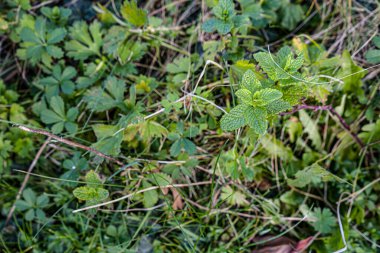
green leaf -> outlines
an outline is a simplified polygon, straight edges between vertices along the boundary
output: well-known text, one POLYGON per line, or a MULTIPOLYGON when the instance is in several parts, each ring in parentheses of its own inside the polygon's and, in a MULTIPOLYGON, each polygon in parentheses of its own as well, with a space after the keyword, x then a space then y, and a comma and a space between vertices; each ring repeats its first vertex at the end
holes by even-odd
POLYGON ((241 99, 242 102, 246 104, 252 105, 253 100, 253 96, 251 92, 247 89, 240 89, 235 93, 238 98, 241 99))
POLYGON ((380 50, 376 49, 370 49, 372 50, 368 50, 365 54, 365 57, 366 59, 369 63, 374 64, 380 63, 380 50))
POLYGON ((58 96, 54 96, 56 97, 52 97, 50 101, 50 105, 54 112, 55 112, 62 118, 66 117, 65 116, 65 111, 64 102, 62 98, 58 96))
POLYGON ((30 206, 34 206, 37 197, 35 193, 32 189, 28 188, 23 191, 22 195, 24 199, 30 206))
POLYGON ((37 44, 41 44, 42 43, 40 39, 36 36, 33 30, 27 27, 26 27, 22 29, 20 33, 20 37, 23 41, 28 42, 32 42, 37 44))
POLYGON ((237 129, 245 125, 246 123, 244 116, 244 112, 248 107, 247 105, 241 104, 243 105, 239 105, 234 108, 228 113, 224 115, 223 116, 220 122, 222 130, 225 131, 232 131, 237 129))
POLYGON ((308 94, 307 90, 304 85, 298 84, 294 85, 292 85, 286 86, 281 88, 283 95, 282 99, 287 102, 292 106, 299 104, 299 101, 303 98, 308 96, 308 94))
POLYGON ((193 142, 186 138, 183 138, 182 140, 182 144, 185 150, 189 155, 194 155, 192 154, 196 153, 196 146, 193 142))
POLYGON ((100 56, 100 49, 103 43, 102 38, 103 34, 101 30, 101 24, 96 21, 88 26, 86 22, 82 21, 83 22, 76 22, 70 29, 69 35, 73 39, 65 43, 65 48, 68 52, 67 55, 77 60, 85 60, 91 56, 100 56))
POLYGON ((47 195, 45 194, 40 195, 39 197, 37 197, 36 201, 36 205, 40 208, 46 207, 48 205, 49 201, 49 199, 47 195))
POLYGON ((25 214, 25 219, 28 221, 32 221, 35 217, 35 210, 33 209, 29 209, 25 214))
POLYGON ((74 196, 80 200, 90 201, 94 201, 99 202, 105 199, 109 196, 109 192, 105 189, 101 188, 97 188, 85 186, 81 186, 83 187, 77 187, 73 192, 74 196))
POLYGON ((245 206, 249 204, 249 203, 247 200, 245 195, 241 192, 237 190, 233 190, 230 186, 226 186, 222 188, 221 199, 223 201, 225 201, 231 205, 245 206))
POLYGON ((281 48, 277 54, 278 55, 274 55, 270 53, 262 52, 257 53, 253 56, 259 63, 260 66, 273 81, 284 79, 294 79, 293 76, 298 76, 298 69, 303 65, 304 59, 303 54, 299 54, 295 59, 290 47, 284 46, 286 47, 281 48))
MULTIPOLYGON (((148 208, 154 206, 158 201, 158 195, 157 190, 151 190, 143 193, 143 197, 144 207, 148 208)), ((152 185, 145 181, 143 181, 143 185, 144 189, 151 187, 152 185)))
POLYGON ((235 15, 234 4, 232 0, 219 0, 217 5, 213 8, 213 14, 221 20, 228 20, 232 18, 235 15))
POLYGON ((181 73, 187 73, 189 70, 191 63, 191 59, 188 57, 183 57, 179 58, 176 58, 173 62, 168 64, 166 67, 167 71, 170 73, 176 74, 181 73))
POLYGON ((327 234, 331 232, 336 225, 337 224, 337 220, 336 219, 330 210, 324 207, 322 211, 321 208, 314 208, 312 215, 316 220, 313 224, 314 229, 319 232, 323 234, 327 234))
POLYGON ((84 101, 88 103, 88 108, 97 112, 101 112, 112 109, 112 108, 117 107, 122 108, 120 109, 125 109, 123 101, 124 99, 124 94, 126 90, 126 86, 124 81, 120 80, 113 76, 109 76, 104 82, 105 86, 105 91, 99 87, 96 87, 86 92, 84 99, 84 101))
POLYGON ((293 153, 291 149, 287 147, 279 140, 269 135, 264 135, 261 139, 261 143, 264 149, 271 155, 275 157, 278 157, 285 161, 291 161, 293 157, 293 153))
POLYGON ((281 99, 280 99, 268 104, 267 104, 265 108, 266 108, 268 114, 271 115, 275 115, 280 113, 291 109, 292 108, 290 104, 287 102, 281 99))
POLYGON ((27 202, 23 200, 20 200, 20 199, 16 201, 16 206, 17 210, 22 211, 28 210, 29 209, 33 207, 33 205, 31 205, 27 202))
POLYGON ((243 20, 244 18, 245 17, 240 17, 236 19, 234 19, 235 15, 234 4, 232 0, 220 0, 217 5, 213 8, 213 14, 217 17, 215 18, 211 18, 207 20, 203 23, 202 28, 205 32, 213 32, 216 30, 221 34, 226 34, 230 32, 234 27, 235 25, 234 21, 236 21, 236 25, 241 25, 242 22, 238 22, 243 20))
POLYGON ((260 82, 257 78, 252 70, 247 70, 244 74, 242 79, 242 83, 241 84, 242 88, 248 89, 253 94, 262 88, 262 86, 260 82))
POLYGON ((116 156, 120 153, 121 142, 123 141, 123 131, 119 131, 120 127, 116 125, 108 125, 99 124, 91 126, 93 129, 97 138, 97 142, 92 145, 92 147, 106 154, 116 156))
POLYGON ((168 175, 163 173, 156 173, 148 175, 148 177, 153 184, 160 186, 166 186, 172 184, 173 182, 172 178, 168 175))
POLYGON ((253 105, 258 106, 264 106, 273 102, 279 99, 283 96, 282 92, 278 90, 270 88, 266 88, 255 92, 255 94, 253 96, 253 105))
POLYGON ((301 6, 302 5, 297 4, 289 3, 289 1, 285 1, 281 9, 281 18, 282 16, 281 26, 289 30, 293 30, 299 22, 303 20, 304 18, 304 12, 301 6))
POLYGON ((181 150, 181 147, 182 139, 178 139, 180 140, 177 140, 171 145, 170 150, 170 155, 174 157, 176 157, 180 154, 181 150))
POLYGON ((288 184, 292 186, 301 188, 306 186, 312 183, 316 184, 322 182, 320 181, 326 182, 335 180, 339 182, 345 182, 344 180, 336 176, 316 163, 315 163, 310 166, 305 168, 305 169, 298 171, 295 175, 295 179, 288 179, 288 184))
POLYGON ((46 109, 41 112, 41 119, 44 123, 49 124, 51 124, 59 122, 63 119, 62 118, 54 112, 50 110, 46 109))
POLYGON ((102 182, 99 177, 97 173, 96 173, 92 170, 91 170, 86 174, 85 179, 86 182, 89 187, 95 187, 95 188, 102 184, 102 182))
POLYGON ((132 1, 125 1, 120 11, 122 15, 128 22, 136 27, 141 27, 145 25, 147 23, 148 19, 146 11, 140 8, 139 9, 135 0, 130 0, 132 1))
POLYGON ((47 43, 50 44, 55 44, 61 42, 63 40, 67 33, 65 29, 63 28, 58 28, 52 31, 52 32, 48 34, 47 39, 47 43))
POLYGON ((364 96, 364 91, 362 90, 362 86, 363 84, 361 80, 367 73, 367 71, 355 64, 355 63, 351 58, 350 53, 346 50, 345 50, 342 55, 341 60, 340 58, 341 63, 341 67, 337 74, 336 73, 336 78, 340 78, 344 82, 343 87, 343 91, 346 92, 352 93, 359 97, 364 96))
POLYGON ((251 106, 247 107, 243 114, 245 119, 245 122, 253 129, 255 133, 260 134, 260 135, 265 134, 268 126, 268 122, 266 119, 267 113, 265 109, 257 107, 256 107, 251 106))
POLYGON ((203 31, 210 33, 214 32, 216 30, 218 23, 218 19, 214 18, 211 18, 207 20, 202 24, 202 27, 203 31))
POLYGON ((320 132, 318 128, 317 122, 316 122, 313 120, 311 118, 304 110, 300 110, 299 113, 299 117, 304 129, 308 134, 314 146, 318 149, 320 149, 322 142, 321 135, 320 137, 320 132))

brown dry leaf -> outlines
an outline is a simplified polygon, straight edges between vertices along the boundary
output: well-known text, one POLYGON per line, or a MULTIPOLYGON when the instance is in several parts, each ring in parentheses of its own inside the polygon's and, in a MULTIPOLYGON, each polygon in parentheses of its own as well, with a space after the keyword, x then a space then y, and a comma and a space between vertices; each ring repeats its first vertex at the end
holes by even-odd
POLYGON ((183 209, 184 204, 181 196, 175 188, 170 188, 171 191, 173 196, 174 201, 172 205, 172 207, 174 210, 178 210, 183 209))
POLYGON ((307 238, 302 240, 298 242, 295 248, 292 252, 293 253, 297 253, 305 251, 308 247, 315 238, 313 237, 309 237, 307 238))
POLYGON ((169 188, 161 188, 161 190, 163 194, 163 195, 167 195, 169 191, 169 188))
POLYGON ((266 243, 263 243, 262 247, 259 249, 252 251, 252 253, 300 253, 305 252, 305 251, 313 239, 313 237, 309 237, 305 239, 298 242, 298 243, 295 241, 285 236, 277 238, 273 240, 272 241, 270 236, 264 236, 262 237, 258 237, 253 239, 254 242, 257 242, 270 240, 266 243))

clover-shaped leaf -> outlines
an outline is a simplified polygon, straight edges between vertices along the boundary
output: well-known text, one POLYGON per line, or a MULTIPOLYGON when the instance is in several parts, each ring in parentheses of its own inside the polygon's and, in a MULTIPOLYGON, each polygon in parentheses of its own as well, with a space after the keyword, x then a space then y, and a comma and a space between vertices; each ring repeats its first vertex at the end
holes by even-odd
POLYGON ((65 128, 69 133, 74 134, 77 130, 77 125, 75 121, 78 115, 78 109, 73 107, 66 112, 65 109, 64 102, 62 98, 58 96, 53 96, 50 101, 50 109, 44 109, 41 113, 41 119, 44 123, 49 124, 53 124, 52 128, 52 132, 56 134, 62 132, 65 128))
POLYGON ((23 42, 21 45, 22 47, 17 53, 19 57, 26 60, 27 58, 33 65, 41 61, 46 65, 49 66, 51 65, 52 58, 60 59, 63 55, 63 51, 55 45, 60 42, 65 38, 66 34, 66 30, 63 28, 57 28, 53 30, 49 30, 48 31, 45 18, 40 17, 36 19, 33 29, 29 27, 24 27, 20 33, 20 37, 23 42))
POLYGON ((26 221, 31 221, 36 218, 40 220, 45 220, 46 216, 43 210, 42 209, 46 207, 49 203, 49 197, 44 194, 37 196, 35 192, 32 189, 28 188, 23 191, 22 197, 23 195, 23 198, 16 201, 16 206, 17 210, 24 212, 26 221))
POLYGON ((183 149, 187 154, 192 155, 196 152, 196 145, 188 138, 192 138, 199 134, 199 129, 195 127, 191 127, 185 131, 184 125, 183 122, 179 122, 178 124, 177 122, 176 132, 169 133, 168 138, 169 140, 174 141, 170 148, 170 152, 171 156, 176 157, 180 154, 183 149))
POLYGON ((59 95, 60 91, 61 91, 65 94, 72 94, 75 88, 75 83, 71 80, 77 75, 77 71, 74 68, 70 66, 63 69, 63 72, 60 66, 61 65, 57 65, 53 68, 52 72, 52 76, 47 77, 40 80, 39 83, 43 85, 45 89, 45 93, 48 98, 59 95))

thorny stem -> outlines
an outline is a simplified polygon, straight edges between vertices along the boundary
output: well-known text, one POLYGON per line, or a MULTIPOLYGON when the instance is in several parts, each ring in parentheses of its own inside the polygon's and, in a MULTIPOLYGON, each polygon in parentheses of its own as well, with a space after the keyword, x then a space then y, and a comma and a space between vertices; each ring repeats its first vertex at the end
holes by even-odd
POLYGON ((319 106, 315 105, 309 105, 304 104, 294 107, 291 111, 287 112, 284 112, 280 114, 282 116, 292 114, 299 111, 304 109, 318 111, 326 111, 330 112, 333 116, 337 117, 343 128, 348 131, 348 132, 359 146, 362 148, 366 147, 365 146, 361 139, 356 135, 358 134, 353 133, 349 125, 348 124, 340 114, 330 105, 319 106))

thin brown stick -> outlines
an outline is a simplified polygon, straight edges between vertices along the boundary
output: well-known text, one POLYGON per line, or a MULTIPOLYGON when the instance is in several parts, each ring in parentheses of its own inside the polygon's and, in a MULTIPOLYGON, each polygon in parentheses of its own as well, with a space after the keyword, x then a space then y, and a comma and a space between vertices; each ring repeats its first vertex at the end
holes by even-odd
POLYGON ((51 137, 48 137, 38 151, 34 159, 30 165, 24 179, 22 184, 19 190, 14 203, 11 208, 7 216, 7 218, 5 224, 6 226, 10 220, 11 219, 14 212, 15 211, 16 203, 20 198, 23 191, 26 186, 28 181, 30 177, 30 174, 34 168, 36 166, 37 162, 42 154, 42 153, 51 139, 51 137))
POLYGON ((93 148, 72 141, 58 136, 44 130, 30 128, 25 126, 19 125, 17 127, 24 131, 43 135, 47 136, 58 141, 62 143, 64 143, 70 146, 79 148, 95 154, 99 156, 115 163, 121 166, 124 166, 124 163, 116 159, 97 150, 93 148))
POLYGON ((107 202, 101 203, 94 205, 74 210, 73 213, 77 213, 78 212, 95 208, 103 206, 117 202, 134 196, 141 193, 149 191, 158 189, 173 188, 177 188, 194 186, 207 185, 212 183, 212 181, 204 181, 200 182, 185 184, 174 184, 163 186, 154 186, 143 189, 129 194, 113 200, 111 200, 107 202))

